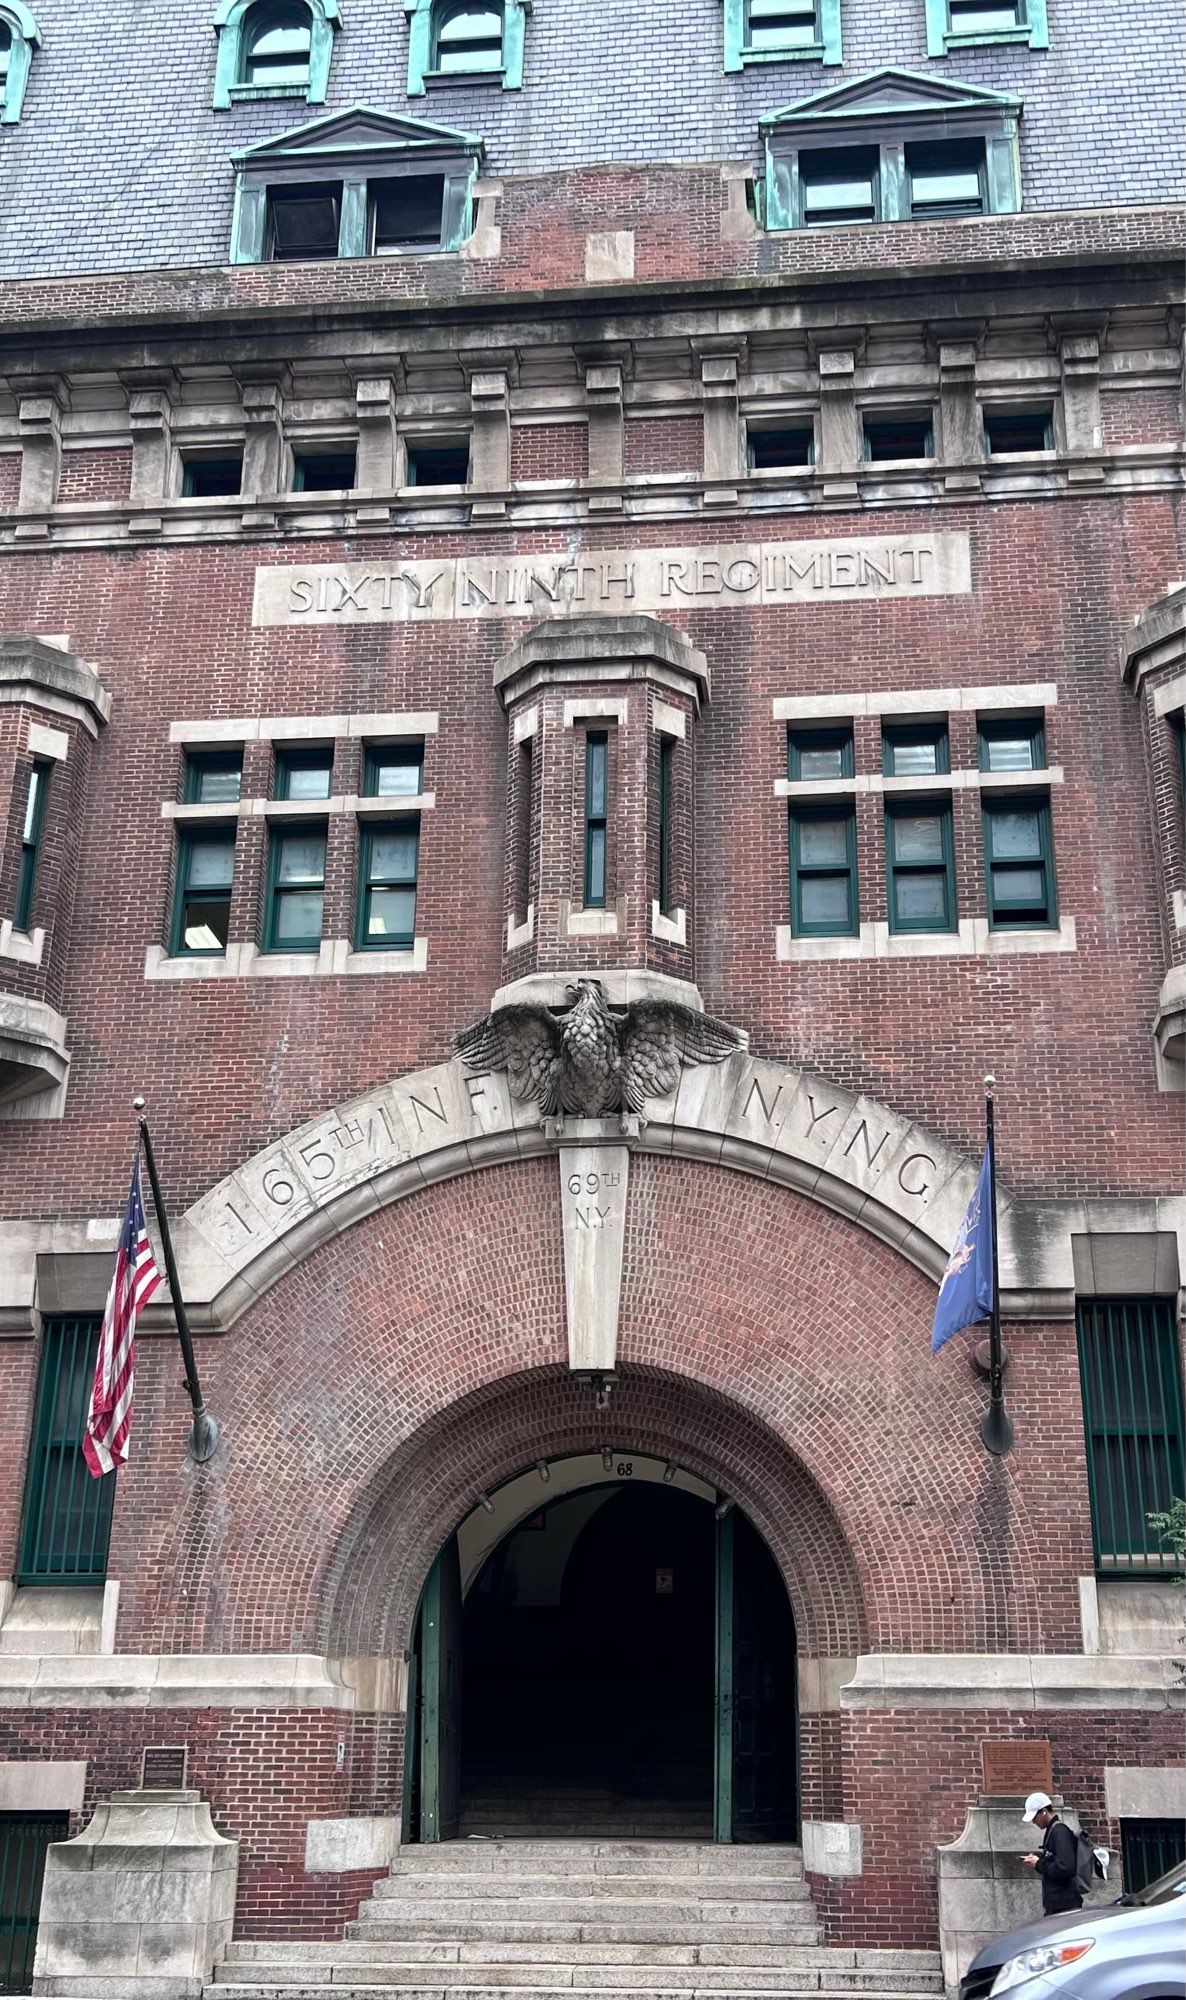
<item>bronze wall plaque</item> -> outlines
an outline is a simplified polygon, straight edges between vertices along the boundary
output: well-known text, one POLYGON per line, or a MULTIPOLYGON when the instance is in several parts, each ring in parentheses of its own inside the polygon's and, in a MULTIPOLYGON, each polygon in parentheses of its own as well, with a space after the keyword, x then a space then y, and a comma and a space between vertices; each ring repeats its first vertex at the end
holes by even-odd
POLYGON ((1034 1790, 1053 1791, 1052 1755, 1050 1741, 1038 1740, 982 1741, 983 1790, 988 1795, 1024 1797, 1034 1790))

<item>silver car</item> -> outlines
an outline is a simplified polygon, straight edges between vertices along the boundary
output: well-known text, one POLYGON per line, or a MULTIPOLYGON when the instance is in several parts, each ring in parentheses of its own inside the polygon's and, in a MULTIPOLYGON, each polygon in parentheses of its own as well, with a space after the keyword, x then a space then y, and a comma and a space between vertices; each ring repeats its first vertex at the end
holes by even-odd
POLYGON ((1010 2000, 1186 2000, 1186 1872, 1180 1865, 1129 1901, 1053 1917, 996 1941, 982 1956, 994 1955, 998 1968, 989 1991, 992 1996, 1010 1995, 1010 2000))

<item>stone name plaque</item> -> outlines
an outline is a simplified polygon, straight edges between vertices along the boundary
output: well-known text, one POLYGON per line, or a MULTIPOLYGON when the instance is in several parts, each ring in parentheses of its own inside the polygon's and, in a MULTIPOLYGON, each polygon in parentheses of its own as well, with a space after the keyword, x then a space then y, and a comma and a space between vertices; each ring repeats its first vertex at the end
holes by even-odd
POLYGON ((689 610, 969 594, 971 587, 969 540, 964 532, 811 542, 755 543, 613 552, 596 551, 502 558, 472 556, 434 560, 390 558, 371 563, 266 566, 255 570, 254 626, 381 622, 498 617, 541 618, 575 613, 684 612, 689 610))
POLYGON ((1036 1790, 1053 1792, 1052 1755, 1050 1741, 982 1741, 983 1792, 991 1796, 1025 1796, 1036 1790))

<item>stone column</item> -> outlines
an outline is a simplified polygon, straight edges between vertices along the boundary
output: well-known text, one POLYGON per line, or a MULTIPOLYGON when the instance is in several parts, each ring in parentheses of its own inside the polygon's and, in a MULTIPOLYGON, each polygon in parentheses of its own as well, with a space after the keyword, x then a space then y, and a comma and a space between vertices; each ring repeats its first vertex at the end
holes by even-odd
POLYGON ((359 378, 354 386, 358 432, 356 488, 375 492, 390 493, 396 484, 395 465, 396 437, 395 402, 396 390, 394 380, 389 376, 359 378))
POLYGON ((945 484, 949 491, 980 487, 979 473, 973 469, 983 456, 982 420, 976 396, 976 347, 972 342, 941 343, 938 351, 940 406, 940 457, 945 466, 960 469, 946 474, 945 484))
POLYGON ((1066 451, 1071 454, 1098 451, 1102 448, 1102 419, 1100 397, 1100 357, 1098 335, 1091 333, 1064 336, 1059 343, 1062 374, 1062 404, 1066 451))
POLYGON ((98 1806, 88 1826, 74 1839, 52 1845, 47 1854, 33 1982, 34 1995, 84 2000, 200 2000, 216 1961, 232 1938, 239 1846, 213 1829, 209 1806, 196 1790, 154 1791, 120 1791, 98 1806))
POLYGON ((739 359, 737 351, 702 354, 700 364, 704 401, 704 449, 705 505, 736 505, 739 496, 737 485, 742 469, 741 434, 738 387, 739 359))
POLYGON ((61 387, 56 383, 49 383, 30 393, 18 393, 18 420, 23 455, 18 505, 22 511, 46 511, 54 504, 61 458, 60 426, 63 401, 61 387))
MULTIPOLYGON (((510 437, 509 378, 505 371, 476 372, 471 379, 472 432, 470 482, 476 497, 485 494, 505 494, 510 482, 510 437)), ((471 505, 471 515, 475 518, 505 515, 506 499, 475 497, 471 505)))
POLYGON ((862 454, 855 396, 855 353, 850 349, 822 350, 818 356, 821 413, 820 424, 820 461, 825 483, 825 498, 856 497, 855 472, 862 454))
POLYGON ((239 382, 245 428, 242 494, 245 499, 276 495, 280 490, 283 448, 281 421, 282 407, 282 388, 276 380, 246 380, 239 382))
POLYGON ((623 367, 619 361, 586 366, 585 384, 588 413, 588 466, 591 485, 601 484, 604 490, 590 493, 590 511, 616 511, 620 508, 624 461, 623 367))
POLYGON ((128 390, 129 420, 132 438, 132 463, 130 496, 132 505, 150 509, 156 508, 168 496, 171 465, 171 398, 166 387, 133 387, 128 390))

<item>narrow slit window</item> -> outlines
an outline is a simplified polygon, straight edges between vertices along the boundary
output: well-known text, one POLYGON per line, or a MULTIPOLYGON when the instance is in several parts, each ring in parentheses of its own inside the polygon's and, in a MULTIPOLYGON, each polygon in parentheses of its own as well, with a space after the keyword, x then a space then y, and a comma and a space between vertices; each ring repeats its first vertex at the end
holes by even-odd
POLYGON ((1148 1515, 1168 1511, 1184 1487, 1183 1398, 1175 1336, 1173 1303, 1169 1298, 1081 1299, 1076 1312, 1088 1479, 1097 1574, 1157 1575, 1181 1570, 1181 1559, 1165 1546, 1148 1515))
POLYGON ((751 426, 748 431, 747 463, 752 471, 812 466, 815 461, 814 431, 811 425, 751 426))
POLYGON ((242 84, 256 88, 304 88, 309 82, 311 47, 311 18, 307 7, 299 4, 256 7, 251 11, 243 44, 243 63, 242 84))
POLYGON ((799 158, 801 222, 805 228, 843 223, 876 221, 878 214, 879 155, 877 147, 812 149, 801 152, 799 158))
POLYGON ((808 49, 822 43, 817 0, 746 0, 746 47, 753 54, 772 54, 787 50, 808 49))
POLYGON ((532 834, 534 799, 534 738, 528 737, 519 743, 515 771, 514 826, 514 916, 524 923, 531 898, 532 860, 532 834))
POLYGON ((1045 797, 1019 797, 1012 795, 984 802, 983 812, 989 924, 994 930, 1052 927, 1056 920, 1052 845, 1049 800, 1045 797))
POLYGON ((933 421, 929 411, 879 417, 867 416, 863 419, 863 456, 869 462, 894 462, 932 459, 934 454, 933 421))
POLYGON ((213 829, 185 829, 179 834, 172 951, 174 956, 213 956, 225 954, 229 936, 236 832, 232 826, 213 829))
POLYGON ((21 852, 13 928, 25 934, 30 930, 33 913, 36 882, 44 834, 45 812, 51 768, 50 763, 38 760, 30 766, 22 831, 21 852))
POLYGON ((905 147, 905 160, 909 190, 910 214, 912 218, 971 215, 985 213, 987 206, 986 191, 985 148, 983 140, 908 143, 905 147))
POLYGON ((657 898, 660 914, 670 916, 672 901, 673 821, 673 793, 676 739, 662 734, 659 739, 658 784, 658 841, 657 898))
POLYGON ((987 408, 984 412, 985 449, 988 456, 998 456, 1052 451, 1054 446, 1053 411, 1048 407, 1025 411, 987 408))
POLYGON ((182 497, 215 497, 240 495, 242 486, 243 462, 241 455, 187 457, 183 460, 182 479, 182 497))
POLYGON ((271 840, 267 919, 265 926, 265 949, 270 952, 315 953, 320 945, 323 927, 327 829, 323 823, 277 829, 271 840))
POLYGON ((503 67, 503 9, 501 5, 474 4, 472 0, 447 0, 433 9, 431 71, 441 76, 500 73, 503 67))
POLYGON ((469 479, 469 444, 467 440, 451 440, 410 442, 407 447, 407 485, 412 486, 466 486, 469 479))
POLYGON ((791 809, 790 824, 791 928, 797 938, 856 934, 858 927, 855 814, 850 807, 791 809))
POLYGON ((586 908, 605 908, 607 892, 608 758, 608 734, 602 730, 587 734, 585 765, 585 821, 584 904, 586 908))
POLYGON ((386 824, 363 826, 360 848, 358 914, 356 928, 356 950, 410 950, 414 947, 418 872, 420 820, 412 818, 386 824))
POLYGON ((369 196, 370 254, 387 255, 441 248, 445 184, 443 176, 408 175, 371 183, 369 196))
POLYGON ((954 861, 951 810, 947 804, 910 801, 893 804, 887 811, 886 824, 889 926, 892 933, 949 932, 956 928, 954 861))
POLYGON ((275 261, 296 261, 338 257, 340 235, 342 187, 340 182, 303 183, 269 189, 267 199, 266 256, 275 261))

